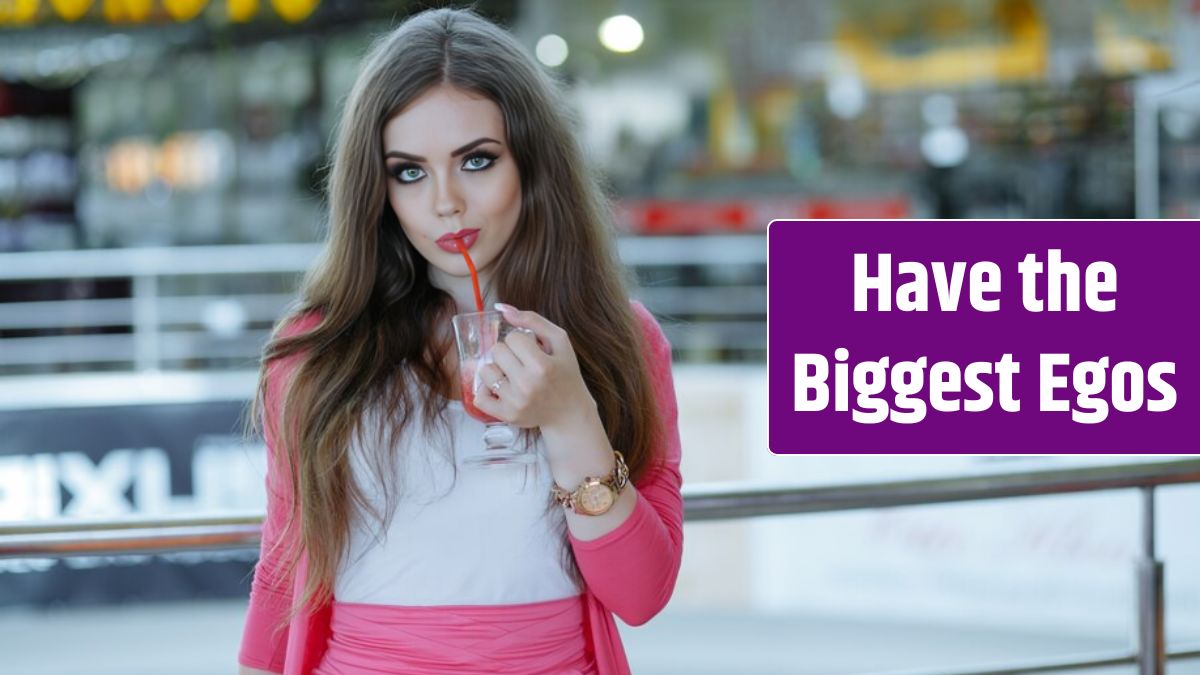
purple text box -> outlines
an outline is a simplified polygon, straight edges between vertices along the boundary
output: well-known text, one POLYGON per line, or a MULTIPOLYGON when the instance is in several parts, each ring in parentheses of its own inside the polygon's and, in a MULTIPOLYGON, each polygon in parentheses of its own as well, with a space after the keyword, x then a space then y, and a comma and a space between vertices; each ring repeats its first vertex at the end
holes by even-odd
MULTIPOLYGON (((1197 319, 1200 287, 1200 222, 1180 221, 777 221, 768 227, 769 446, 773 453, 955 453, 974 454, 1055 453, 1185 454, 1199 452, 1200 392, 1197 319), (848 408, 857 408, 853 372, 857 363, 889 357, 891 365, 926 357, 929 364, 948 360, 963 368, 973 362, 996 362, 1009 353, 1021 368, 1012 378, 1018 413, 1001 409, 998 376, 982 376, 993 392, 992 407, 980 412, 939 412, 926 405, 925 419, 908 425, 889 420, 874 424, 854 422, 850 412, 834 411, 834 353, 839 346, 848 349, 848 408), (1092 404, 1077 404, 1071 377, 1076 363, 1108 357, 1107 386, 1097 397, 1109 402, 1107 418, 1091 425, 1072 421, 1072 413, 1040 411, 1040 357, 1048 353, 1070 353, 1070 364, 1056 368, 1055 375, 1067 378, 1055 396, 1081 411, 1092 404), (1047 299, 1046 266, 1049 249, 1059 249, 1063 260, 1079 266, 1080 312, 1031 312, 1024 307, 1018 264, 1031 252, 1043 264, 1036 297, 1047 299), (829 364, 829 403, 823 410, 796 412, 796 354, 822 354, 829 364), (891 254, 891 312, 877 311, 878 292, 868 293, 870 311, 854 312, 854 256, 866 253, 871 276, 877 275, 878 254, 891 254), (1127 360, 1141 365, 1145 401, 1136 412, 1120 412, 1113 407, 1112 367, 1127 360), (1100 299, 1116 299, 1115 312, 1089 310, 1083 288, 1088 264, 1098 261, 1112 262, 1117 274, 1117 292, 1099 294, 1100 299), (1000 269, 1000 291, 986 296, 1000 300, 1000 311, 982 313, 970 305, 970 265, 984 261, 994 262, 1000 269), (922 262, 928 273, 929 310, 921 312, 897 311, 897 288, 915 277, 898 270, 901 261, 922 262), (931 263, 967 263, 956 312, 941 310, 931 263), (1149 401, 1166 399, 1146 378, 1146 370, 1157 362, 1175 362, 1174 373, 1161 376, 1176 394, 1172 409, 1149 412, 1149 401)), ((961 393, 944 397, 964 401, 978 396, 963 383, 961 393)), ((895 409, 895 394, 889 385, 878 396, 895 409)), ((929 403, 929 371, 926 367, 920 398, 929 403)), ((1126 401, 1132 399, 1132 373, 1125 380, 1126 401)))

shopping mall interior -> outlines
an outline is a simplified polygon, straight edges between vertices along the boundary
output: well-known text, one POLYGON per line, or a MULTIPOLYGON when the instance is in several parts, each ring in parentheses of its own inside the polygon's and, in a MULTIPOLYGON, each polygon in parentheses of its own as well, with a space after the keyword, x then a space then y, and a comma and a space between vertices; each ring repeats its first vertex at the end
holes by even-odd
MULTIPOLYGON (((1188 218, 1200 215, 1195 186, 1200 123, 1200 70, 1193 45, 1200 5, 1166 0, 907 0, 896 2, 797 0, 652 0, 569 3, 506 0, 475 3, 480 12, 508 26, 562 84, 583 142, 612 199, 614 221, 646 292, 667 295, 660 309, 688 321, 722 323, 707 339, 680 346, 680 356, 699 361, 761 361, 766 343, 761 325, 765 260, 709 264, 701 251, 694 266, 655 252, 661 248, 711 248, 695 239, 739 234, 742 247, 776 218, 1188 218), (710 306, 744 308, 740 315, 704 316, 695 299, 663 285, 728 294, 710 306)), ((374 37, 428 3, 337 0, 109 0, 15 1, 0 5, 0 253, 310 243, 324 236, 323 184, 332 128, 361 56, 374 37)), ((114 298, 132 293, 119 280, 78 279, 68 284, 30 283, 8 276, 0 286, 0 299, 114 298)))
MULTIPOLYGON (((672 344, 687 485, 744 479, 809 486, 1077 467, 1078 457, 777 458, 766 449, 767 229, 774 219, 957 219, 965 229, 1002 219, 1200 219, 1200 0, 477 0, 470 7, 509 28, 560 87, 580 141, 609 201, 619 253, 636 283, 630 291, 657 316, 672 344)), ((397 23, 439 0, 0 0, 0 543, 6 522, 62 517, 158 517, 262 510, 262 445, 248 447, 230 431, 253 388, 263 346, 324 241, 329 152, 339 113, 368 46, 397 23), (93 512, 68 499, 72 485, 102 486, 93 512)), ((1131 493, 1004 502, 689 523, 684 566, 672 606, 646 629, 623 630, 637 673, 755 675, 857 673, 962 667, 962 673, 1034 671, 968 669, 978 664, 1124 649, 1133 630, 1131 571, 1138 517, 1131 493)), ((23 674, 206 672, 232 671, 256 546, 234 551, 54 558, 0 557, 0 664, 23 674)), ((1168 641, 1191 644, 1200 633, 1200 549, 1191 534, 1200 496, 1193 485, 1164 491, 1161 548, 1173 571, 1168 581, 1168 641)), ((1104 667, 1099 660, 1091 675, 1128 675, 1133 667, 1104 667)), ((1170 672, 1200 673, 1194 657, 1170 672)))

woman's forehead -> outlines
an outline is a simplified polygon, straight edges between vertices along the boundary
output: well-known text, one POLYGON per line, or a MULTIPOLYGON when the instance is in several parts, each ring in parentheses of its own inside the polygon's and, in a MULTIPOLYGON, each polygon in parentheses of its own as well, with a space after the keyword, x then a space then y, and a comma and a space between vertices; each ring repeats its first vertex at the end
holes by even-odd
POLYGON ((449 155, 453 150, 482 136, 506 142, 504 119, 498 105, 486 96, 441 84, 425 92, 387 122, 383 132, 384 152, 396 151, 425 156, 449 155))

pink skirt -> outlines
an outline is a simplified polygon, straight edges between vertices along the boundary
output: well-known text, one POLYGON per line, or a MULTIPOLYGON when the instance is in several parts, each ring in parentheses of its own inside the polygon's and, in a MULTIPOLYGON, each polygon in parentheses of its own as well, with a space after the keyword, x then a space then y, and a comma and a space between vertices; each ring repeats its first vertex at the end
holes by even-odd
POLYGON ((468 606, 396 606, 334 602, 332 606, 331 633, 324 657, 312 675, 460 675, 466 673, 506 675, 596 675, 596 669, 585 634, 585 612, 583 596, 520 605, 468 606))

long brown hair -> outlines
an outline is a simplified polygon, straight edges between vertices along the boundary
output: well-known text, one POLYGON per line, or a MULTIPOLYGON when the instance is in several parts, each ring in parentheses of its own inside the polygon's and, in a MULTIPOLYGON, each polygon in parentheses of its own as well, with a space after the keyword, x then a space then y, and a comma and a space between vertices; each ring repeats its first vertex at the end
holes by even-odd
MULTIPOLYGON (((451 345, 438 337, 455 309, 452 297, 428 283, 428 264, 408 241, 386 200, 382 132, 387 122, 428 89, 443 83, 488 97, 500 107, 521 180, 522 208, 514 235, 494 263, 493 288, 497 297, 522 309, 533 309, 566 330, 612 446, 623 451, 635 480, 653 459, 659 417, 645 362, 642 332, 627 300, 629 279, 616 257, 607 207, 571 131, 573 124, 555 83, 509 33, 468 10, 438 9, 415 15, 374 43, 350 92, 338 125, 328 184, 328 235, 321 257, 305 278, 297 302, 277 326, 264 351, 258 390, 247 420, 255 425, 263 408, 269 409, 275 467, 289 471, 295 499, 290 523, 300 522, 300 547, 289 552, 287 573, 293 570, 301 549, 308 555, 307 582, 293 609, 331 599, 334 575, 347 547, 353 509, 369 506, 351 473, 348 450, 368 406, 381 405, 388 440, 405 431, 417 410, 428 423, 440 418, 452 385, 440 366, 451 345), (279 401, 267 400, 268 367, 293 354, 298 364, 279 401), (320 316, 310 331, 287 331, 296 320, 320 316)), ((392 442, 363 445, 379 449, 373 467, 386 467, 392 442)))

